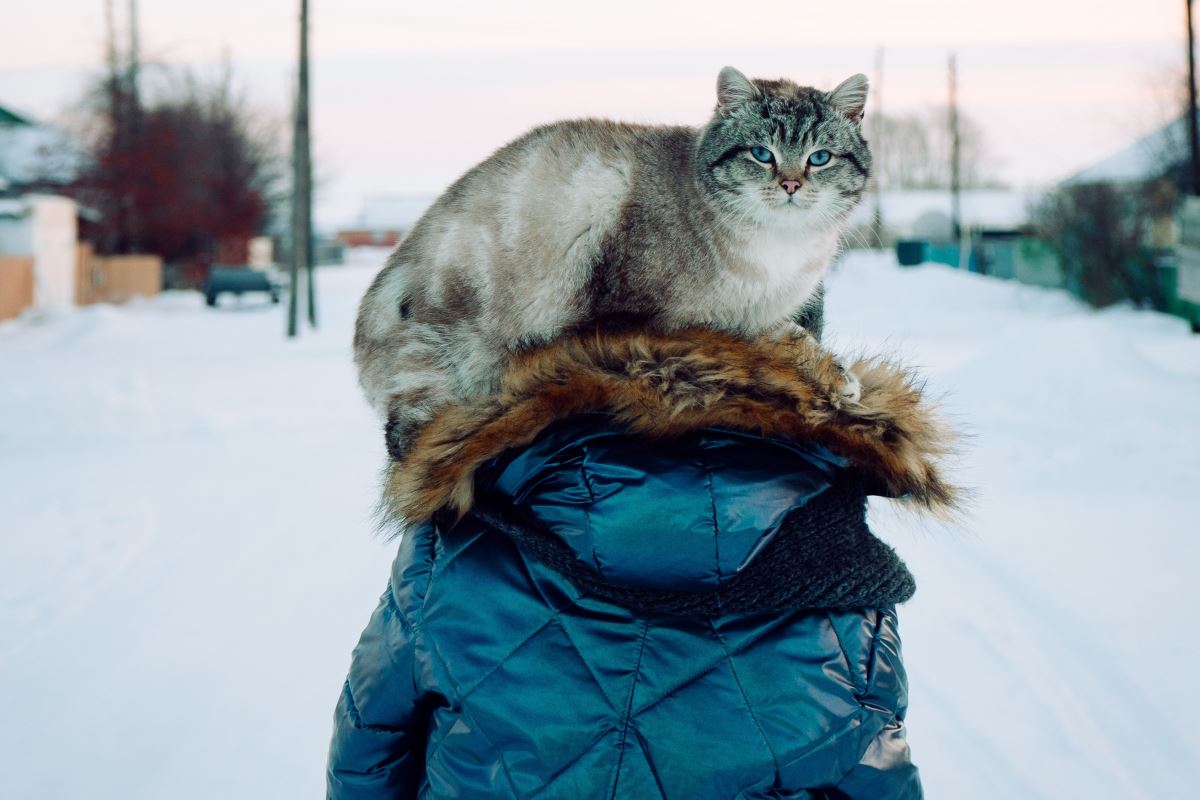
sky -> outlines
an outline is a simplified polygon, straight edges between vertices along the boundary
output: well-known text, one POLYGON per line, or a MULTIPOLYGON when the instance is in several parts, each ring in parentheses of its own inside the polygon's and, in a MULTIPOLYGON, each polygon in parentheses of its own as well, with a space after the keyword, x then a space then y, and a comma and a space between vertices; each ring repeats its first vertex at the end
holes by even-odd
MULTIPOLYGON (((916 113, 945 102, 947 53, 958 52, 960 107, 984 128, 993 174, 1020 189, 1048 185, 1106 157, 1170 116, 1170 82, 1184 64, 1183 6, 1176 0, 849 0, 843 3, 764 0, 749 5, 701 0, 612 0, 591 4, 538 0, 501 4, 476 0, 448 0, 419 6, 381 0, 312 0, 313 126, 318 178, 317 219, 325 228, 353 223, 366 197, 384 193, 435 193, 498 147, 536 124, 569 117, 598 116, 649 123, 702 124, 711 112, 716 72, 728 63, 753 76, 785 77, 827 89, 860 70, 876 79, 867 112, 916 113), (884 49, 882 81, 876 71, 877 49, 884 49)), ((213 74, 224 55, 231 60, 236 81, 250 104, 267 119, 286 122, 294 78, 296 0, 214 0, 186 4, 173 0, 140 0, 142 50, 147 61, 190 66, 213 74)), ((0 50, 0 103, 47 120, 62 120, 103 57, 103 0, 51 0, 8 10, 0 50)), ((128 2, 116 0, 120 21, 128 2)))

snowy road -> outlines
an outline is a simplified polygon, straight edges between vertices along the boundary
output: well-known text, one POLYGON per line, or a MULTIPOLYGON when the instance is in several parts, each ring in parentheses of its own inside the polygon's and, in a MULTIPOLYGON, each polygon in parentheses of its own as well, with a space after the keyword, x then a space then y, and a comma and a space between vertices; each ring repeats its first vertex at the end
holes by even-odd
MULTIPOLYGON (((321 332, 285 343, 281 307, 228 304, 210 311, 199 296, 175 294, 121 308, 98 307, 0 325, 0 796, 116 800, 320 797, 332 708, 354 643, 384 585, 392 548, 372 538, 372 512, 383 453, 375 420, 358 395, 348 348, 355 305, 374 269, 366 265, 323 271, 321 332)), ((960 472, 977 494, 967 530, 944 530, 872 505, 877 529, 899 550, 918 578, 918 596, 900 612, 911 683, 910 737, 930 798, 1191 798, 1200 784, 1200 701, 1191 672, 1200 659, 1188 601, 1200 563, 1200 341, 1177 319, 1124 309, 1092 313, 1063 295, 931 267, 900 272, 885 256, 855 254, 831 279, 828 331, 838 349, 886 349, 921 367, 947 408, 972 434, 960 472)))

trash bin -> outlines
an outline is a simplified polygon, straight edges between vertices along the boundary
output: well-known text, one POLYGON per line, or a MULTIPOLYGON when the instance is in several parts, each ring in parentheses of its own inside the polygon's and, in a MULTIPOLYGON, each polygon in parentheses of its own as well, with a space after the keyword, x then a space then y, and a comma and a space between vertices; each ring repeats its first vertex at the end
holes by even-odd
POLYGON ((919 240, 901 240, 896 242, 896 253, 898 262, 902 266, 914 266, 923 263, 926 259, 926 242, 919 240))

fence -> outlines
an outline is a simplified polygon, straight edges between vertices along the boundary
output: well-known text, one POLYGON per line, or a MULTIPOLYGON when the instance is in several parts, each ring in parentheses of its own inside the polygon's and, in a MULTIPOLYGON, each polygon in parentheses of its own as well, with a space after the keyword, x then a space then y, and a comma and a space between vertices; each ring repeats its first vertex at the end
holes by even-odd
POLYGON ((33 258, 28 256, 0 256, 0 320, 9 319, 17 316, 26 308, 32 305, 34 300, 34 283, 33 258))
POLYGON ((100 257, 93 254, 91 245, 81 244, 78 248, 76 264, 77 268, 77 290, 76 301, 78 305, 87 305, 95 303, 118 303, 126 301, 133 297, 149 297, 159 293, 163 285, 163 265, 160 257, 148 255, 133 255, 100 257))

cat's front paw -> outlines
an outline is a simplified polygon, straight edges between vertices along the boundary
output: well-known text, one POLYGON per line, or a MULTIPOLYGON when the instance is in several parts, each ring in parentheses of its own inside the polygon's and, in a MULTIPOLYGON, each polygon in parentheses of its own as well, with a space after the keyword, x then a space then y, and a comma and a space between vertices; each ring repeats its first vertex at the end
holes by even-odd
POLYGON ((766 330, 766 338, 773 341, 788 341, 796 339, 801 339, 815 345, 819 344, 815 337, 803 327, 790 320, 785 320, 766 330))

